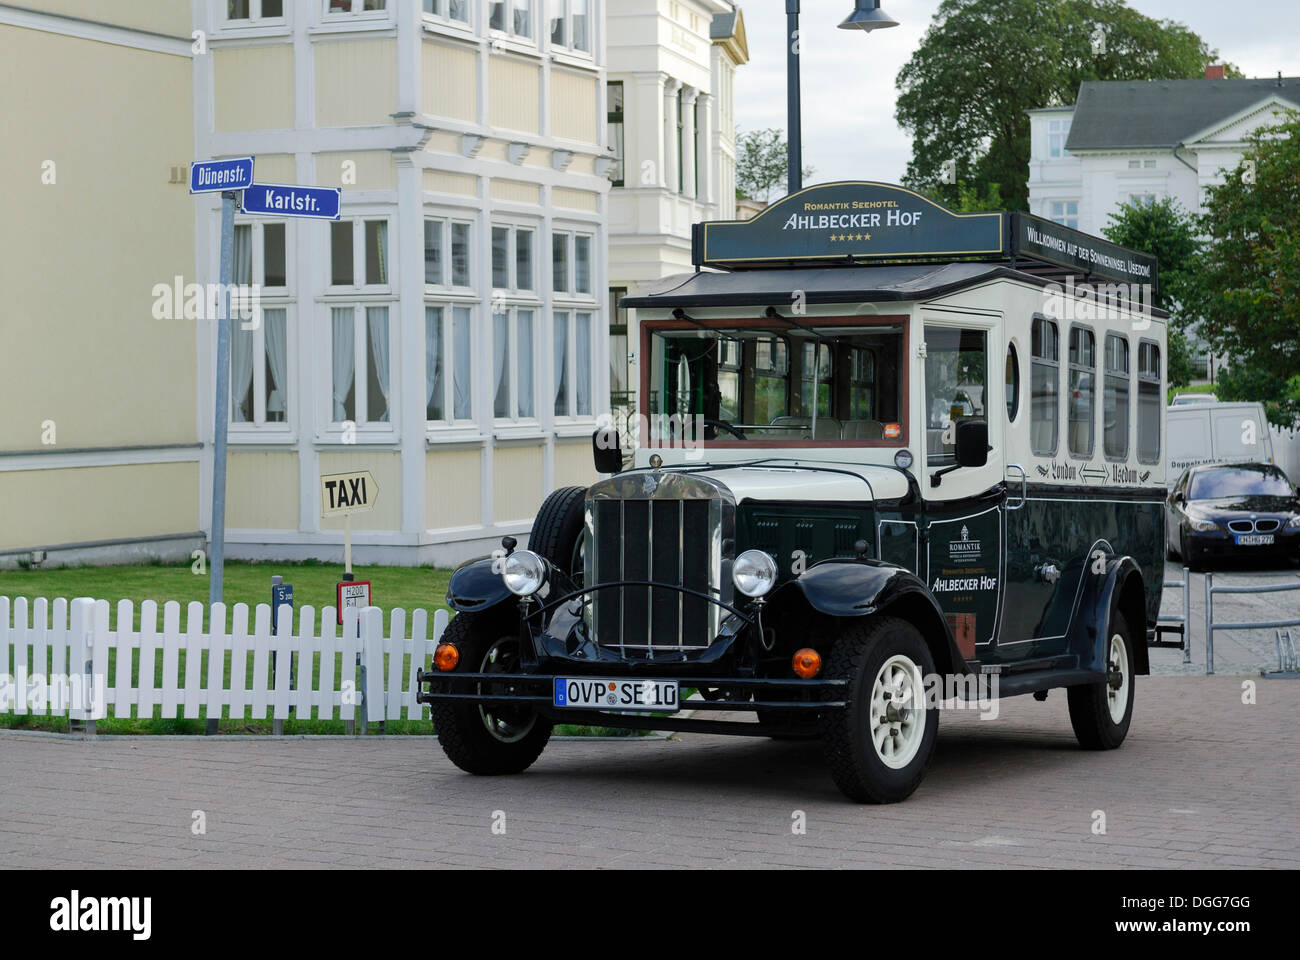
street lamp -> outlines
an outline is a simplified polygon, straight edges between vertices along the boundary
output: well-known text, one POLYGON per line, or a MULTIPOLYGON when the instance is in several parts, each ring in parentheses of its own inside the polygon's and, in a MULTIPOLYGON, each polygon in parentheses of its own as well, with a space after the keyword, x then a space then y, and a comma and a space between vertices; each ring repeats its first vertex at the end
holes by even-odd
MULTIPOLYGON (((799 0, 786 0, 787 28, 787 89, 788 111, 788 193, 793 194, 802 188, 802 163, 799 46, 799 0)), ((864 31, 897 26, 897 22, 880 8, 880 0, 855 0, 855 9, 838 27, 842 29, 859 29, 864 31)))

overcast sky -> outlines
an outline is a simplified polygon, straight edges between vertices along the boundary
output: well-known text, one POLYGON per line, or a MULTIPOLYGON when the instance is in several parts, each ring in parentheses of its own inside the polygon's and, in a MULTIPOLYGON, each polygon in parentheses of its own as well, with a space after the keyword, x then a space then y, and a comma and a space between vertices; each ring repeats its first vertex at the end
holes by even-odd
MULTIPOLYGON (((910 155, 910 140, 895 121, 895 76, 922 39, 939 5, 939 0, 883 0, 882 6, 901 26, 869 33, 837 29, 837 25, 853 8, 853 0, 802 0, 802 89, 804 162, 817 168, 811 183, 843 179, 869 179, 900 182, 910 155)), ((1128 0, 1129 6, 1152 18, 1182 21, 1250 77, 1275 76, 1280 69, 1287 76, 1300 76, 1300 0, 1128 0)), ((735 89, 738 130, 786 126, 785 18, 782 0, 741 0, 751 61, 739 69, 735 89)))

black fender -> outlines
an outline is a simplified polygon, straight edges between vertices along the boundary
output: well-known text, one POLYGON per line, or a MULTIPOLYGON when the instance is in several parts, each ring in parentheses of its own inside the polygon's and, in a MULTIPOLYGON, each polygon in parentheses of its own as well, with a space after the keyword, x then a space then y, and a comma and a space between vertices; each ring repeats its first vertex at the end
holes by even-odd
POLYGON ((493 558, 484 558, 463 564, 454 571, 449 581, 446 597, 447 604, 453 611, 476 613, 492 609, 506 601, 516 599, 506 587, 502 575, 493 567, 499 562, 493 558))
MULTIPOLYGON (((484 558, 465 563, 454 571, 449 581, 446 598, 447 605, 456 612, 479 613, 496 609, 508 602, 516 607, 520 599, 509 591, 500 572, 494 568, 500 561, 496 558, 484 558)), ((543 556, 546 573, 546 582, 535 597, 544 604, 549 598, 569 593, 573 590, 573 585, 565 574, 543 556)))
POLYGON ((832 617, 849 618, 885 613, 906 619, 920 630, 934 657, 936 670, 953 674, 965 674, 970 672, 966 659, 961 653, 943 612, 925 583, 909 570, 878 560, 835 558, 819 562, 796 578, 784 584, 773 593, 770 601, 773 605, 799 603, 799 598, 815 611, 832 617))
POLYGON ((1146 641, 1146 605, 1144 583, 1140 567, 1131 556, 1106 555, 1102 573, 1093 573, 1093 564, 1102 558, 1085 559, 1084 584, 1070 629, 1069 651, 1077 656, 1079 669, 1101 672, 1106 669, 1107 644, 1111 618, 1115 611, 1122 613, 1130 629, 1135 674, 1149 674, 1149 659, 1146 641))

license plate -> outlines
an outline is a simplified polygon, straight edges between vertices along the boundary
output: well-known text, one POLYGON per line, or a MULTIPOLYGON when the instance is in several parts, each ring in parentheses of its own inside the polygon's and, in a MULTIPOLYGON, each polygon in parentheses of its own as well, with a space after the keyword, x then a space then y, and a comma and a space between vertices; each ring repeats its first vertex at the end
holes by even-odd
POLYGON ((647 680, 556 677, 554 689, 554 707, 596 709, 608 711, 676 712, 680 709, 678 697, 678 680, 647 680))
POLYGON ((1274 545, 1274 534, 1250 534, 1248 535, 1235 535, 1235 543, 1238 545, 1274 545))

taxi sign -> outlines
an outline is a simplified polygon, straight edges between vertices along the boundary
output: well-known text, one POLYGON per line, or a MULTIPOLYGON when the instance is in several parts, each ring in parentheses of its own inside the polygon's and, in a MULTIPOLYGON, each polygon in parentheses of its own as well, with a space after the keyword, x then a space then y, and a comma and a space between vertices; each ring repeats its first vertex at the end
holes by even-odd
POLYGON ((325 517, 369 511, 373 508, 378 496, 378 487, 370 472, 364 470, 355 472, 321 476, 321 516, 325 517))

